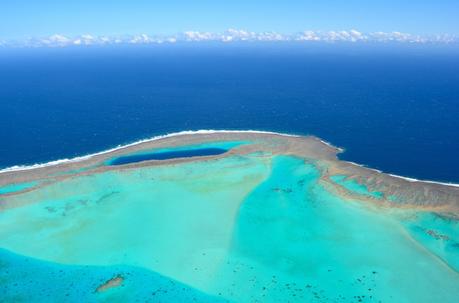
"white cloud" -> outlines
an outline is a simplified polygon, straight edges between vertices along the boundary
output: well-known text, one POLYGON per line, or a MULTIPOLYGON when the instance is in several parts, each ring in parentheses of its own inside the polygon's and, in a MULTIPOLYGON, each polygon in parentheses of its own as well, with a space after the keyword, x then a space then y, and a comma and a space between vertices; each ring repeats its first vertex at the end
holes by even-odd
POLYGON ((296 41, 319 41, 322 39, 313 31, 312 31, 308 30, 310 31, 305 31, 302 33, 297 35, 295 38, 296 41))
POLYGON ((49 46, 60 47, 68 45, 70 42, 71 44, 71 39, 65 36, 58 34, 54 34, 44 39, 38 40, 43 44, 49 46))
MULTIPOLYGON (((378 32, 370 33, 369 36, 372 41, 381 42, 404 42, 419 43, 436 42, 440 42, 438 39, 438 41, 429 37, 424 37, 417 35, 413 35, 411 34, 395 31, 393 32, 378 32)), ((447 41, 442 41, 445 42, 449 42, 447 41)))
POLYGON ((405 43, 446 43, 459 42, 458 36, 445 35, 425 36, 413 35, 396 31, 392 32, 381 32, 363 33, 355 29, 347 30, 322 32, 309 30, 294 34, 282 34, 274 32, 256 32, 240 29, 232 29, 232 28, 220 33, 193 31, 188 31, 173 35, 159 36, 144 34, 125 36, 96 36, 88 34, 72 37, 57 34, 38 39, 29 39, 22 41, 0 41, 0 46, 57 47, 72 46, 82 46, 116 44, 150 44, 209 41, 230 43, 233 42, 258 41, 262 42, 267 41, 283 41, 312 42, 327 42, 331 43, 346 42, 382 42, 386 43, 390 42, 405 43))
POLYGON ((84 34, 71 40, 71 43, 75 45, 89 45, 100 44, 104 44, 104 40, 101 40, 105 37, 98 38, 88 34, 84 34))
POLYGON ((365 40, 368 38, 365 35, 360 32, 356 30, 353 29, 349 31, 350 36, 352 37, 353 41, 360 41, 365 40))
POLYGON ((214 40, 214 36, 212 33, 206 32, 191 31, 187 31, 183 33, 183 34, 185 38, 185 41, 203 41, 214 40))
POLYGON ((146 34, 139 34, 141 35, 136 35, 132 37, 129 41, 130 43, 137 44, 145 44, 155 42, 151 37, 146 34))

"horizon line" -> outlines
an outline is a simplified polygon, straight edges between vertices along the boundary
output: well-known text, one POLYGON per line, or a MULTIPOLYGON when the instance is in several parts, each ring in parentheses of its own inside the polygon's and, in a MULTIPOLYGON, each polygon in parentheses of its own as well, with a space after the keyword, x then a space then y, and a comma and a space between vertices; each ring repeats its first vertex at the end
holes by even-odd
POLYGON ((450 34, 422 35, 411 34, 395 31, 387 32, 381 31, 364 33, 354 29, 347 30, 327 31, 319 31, 307 30, 300 32, 285 34, 272 31, 258 32, 231 28, 222 32, 194 31, 186 31, 170 35, 148 34, 106 35, 95 35, 89 34, 71 35, 55 34, 44 37, 36 37, 17 40, 0 40, 0 47, 58 47, 79 46, 102 45, 143 44, 172 44, 180 42, 221 42, 225 43, 238 42, 324 42, 328 43, 343 42, 367 42, 386 43, 391 42, 404 43, 430 44, 434 43, 447 44, 459 42, 459 36, 450 34))

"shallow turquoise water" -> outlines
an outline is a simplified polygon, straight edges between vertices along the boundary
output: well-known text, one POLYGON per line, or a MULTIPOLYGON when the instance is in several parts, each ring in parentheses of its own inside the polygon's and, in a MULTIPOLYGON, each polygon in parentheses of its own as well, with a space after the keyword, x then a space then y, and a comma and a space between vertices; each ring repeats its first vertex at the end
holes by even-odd
POLYGON ((37 182, 25 182, 23 183, 18 183, 4 186, 0 187, 0 195, 3 194, 12 193, 20 191, 31 188, 32 187, 37 185, 39 183, 37 182))
POLYGON ((173 302, 223 302, 225 301, 205 294, 178 282, 144 269, 120 265, 108 266, 72 266, 42 261, 14 254, 0 248, 0 298, 2 302, 117 302, 138 301, 173 302), (119 288, 99 292, 95 291, 101 283, 118 276, 122 276, 125 280, 119 288))
MULTIPOLYGON (((320 183, 319 172, 313 164, 294 157, 274 156, 256 153, 248 156, 232 156, 217 160, 137 169, 84 176, 53 184, 32 192, 8 198, 7 203, 33 201, 37 203, 0 213, 0 246, 12 252, 64 265, 93 266, 108 269, 120 264, 149 271, 149 275, 159 275, 173 279, 204 294, 239 302, 456 302, 459 297, 459 275, 454 269, 459 253, 453 244, 444 255, 427 239, 418 236, 412 226, 435 224, 435 228, 457 240, 458 226, 455 222, 437 221, 435 216, 426 215, 414 216, 404 213, 374 209, 364 204, 345 200, 327 191, 320 183)), ((126 282, 140 292, 146 283, 127 277, 126 282)), ((2 280, 6 285, 22 282, 18 275, 2 280)), ((82 284, 80 290, 84 293, 92 290, 95 284, 82 284)), ((39 293, 42 286, 33 286, 31 292, 39 293)), ((117 288, 109 291, 114 294, 125 293, 117 288)))
MULTIPOLYGON (((283 157, 275 159, 271 176, 254 191, 242 205, 238 219, 238 225, 233 242, 232 253, 238 264, 236 288, 247 290, 235 294, 242 302, 253 298, 253 289, 258 290, 257 295, 263 297, 262 302, 298 301, 329 302, 353 302, 361 300, 365 302, 455 302, 459 296, 459 278, 457 273, 448 268, 440 261, 408 238, 399 224, 391 218, 371 211, 356 203, 345 202, 329 193, 317 184, 318 172, 312 165, 303 165, 300 159, 283 157)), ((231 275, 231 267, 225 273, 231 275)))
POLYGON ((336 183, 342 186, 348 190, 354 193, 356 193, 362 195, 368 196, 379 199, 383 197, 383 193, 376 191, 370 192, 366 185, 359 183, 355 180, 351 179, 347 179, 347 177, 343 175, 335 175, 330 177, 331 180, 336 183))
POLYGON ((426 212, 424 213, 405 214, 406 218, 402 221, 412 235, 432 252, 447 263, 450 266, 459 272, 459 221, 455 220, 433 213, 426 212))

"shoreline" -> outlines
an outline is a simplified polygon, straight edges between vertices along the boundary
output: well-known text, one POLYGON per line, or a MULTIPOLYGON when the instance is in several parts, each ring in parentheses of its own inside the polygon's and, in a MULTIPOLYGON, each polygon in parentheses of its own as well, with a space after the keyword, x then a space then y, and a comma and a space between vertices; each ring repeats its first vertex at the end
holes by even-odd
MULTIPOLYGON (((290 134, 266 131, 250 130, 195 130, 197 131, 189 130, 176 132, 154 136, 153 137, 139 140, 134 142, 121 145, 98 152, 72 158, 67 158, 49 161, 44 163, 39 163, 27 165, 16 165, 0 169, 0 174, 4 173, 28 170, 47 167, 67 163, 72 163, 87 160, 95 156, 103 155, 109 153, 141 144, 178 136, 186 135, 207 134, 230 133, 243 133, 266 134, 278 135, 292 137, 300 137, 300 135, 294 135, 290 134)), ((334 146, 327 142, 320 140, 325 144, 334 147, 334 146)))
MULTIPOLYGON (((0 195, 0 200, 14 200, 14 196, 28 193, 57 182, 64 182, 69 179, 109 172, 117 173, 129 170, 197 162, 213 161, 232 156, 243 156, 261 152, 273 157, 282 155, 298 157, 317 166, 321 172, 321 179, 339 191, 344 196, 355 199, 361 199, 362 195, 345 188, 330 178, 336 175, 344 175, 346 181, 355 182, 370 192, 379 192, 380 197, 364 196, 364 200, 383 207, 400 208, 408 207, 420 209, 435 209, 439 212, 450 213, 455 217, 459 218, 459 186, 437 182, 420 181, 388 174, 348 161, 340 160, 337 155, 343 150, 314 136, 302 136, 264 131, 206 130, 186 131, 157 136, 90 155, 1 171, 0 177, 0 187, 29 182, 38 182, 36 186, 19 191, 10 192, 0 195), (249 143, 234 147, 221 154, 215 155, 174 158, 162 160, 148 160, 115 166, 106 163, 110 159, 144 151, 166 148, 173 148, 201 144, 232 141, 248 141, 249 143)), ((4 204, 0 209, 13 206, 4 204)))
MULTIPOLYGON (((301 135, 259 130, 224 130, 202 129, 200 130, 188 130, 159 135, 118 146, 105 150, 82 156, 78 156, 73 158, 67 158, 49 161, 49 162, 26 165, 16 165, 0 169, 0 175, 7 173, 21 172, 25 171, 56 166, 63 164, 71 164, 89 160, 95 157, 104 155, 146 143, 154 142, 162 139, 173 138, 178 136, 182 136, 222 134, 252 134, 273 135, 292 138, 311 137, 316 139, 323 144, 336 150, 337 154, 345 151, 344 148, 334 146, 333 144, 313 135, 301 135)), ((352 165, 403 180, 414 183, 422 183, 446 186, 459 188, 459 183, 454 183, 428 180, 424 180, 393 174, 369 167, 355 162, 343 160, 337 160, 339 161, 348 163, 352 165)))

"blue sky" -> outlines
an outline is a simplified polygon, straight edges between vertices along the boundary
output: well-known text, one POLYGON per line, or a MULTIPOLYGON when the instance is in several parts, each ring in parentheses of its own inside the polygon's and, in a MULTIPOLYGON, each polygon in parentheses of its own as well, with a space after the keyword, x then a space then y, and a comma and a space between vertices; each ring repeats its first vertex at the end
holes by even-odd
POLYGON ((338 0, 310 1, 286 0, 279 1, 239 0, 190 0, 186 1, 174 0, 151 1, 143 0, 22 0, 2 0, 0 4, 0 39, 18 39, 45 36, 53 34, 76 35, 88 33, 94 35, 116 35, 146 33, 151 34, 170 34, 190 30, 218 32, 230 28, 246 29, 253 31, 275 31, 283 33, 289 33, 307 30, 323 31, 356 29, 363 32, 384 31, 399 31, 414 34, 459 34, 459 0, 374 0, 352 0, 342 1, 338 0))

